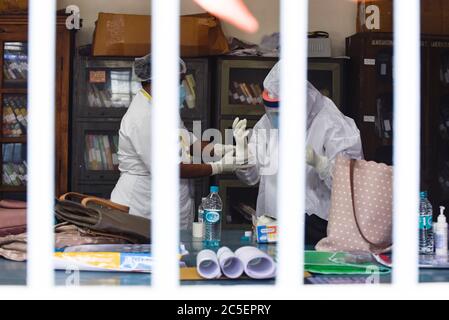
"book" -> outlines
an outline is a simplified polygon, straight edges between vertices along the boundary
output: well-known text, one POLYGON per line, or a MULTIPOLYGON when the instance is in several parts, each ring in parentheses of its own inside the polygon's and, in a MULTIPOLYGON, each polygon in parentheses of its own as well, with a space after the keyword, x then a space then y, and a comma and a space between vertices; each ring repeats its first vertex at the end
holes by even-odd
POLYGON ((16 96, 6 95, 3 100, 3 135, 10 137, 18 137, 26 134, 27 128, 27 121, 26 96, 16 96))
POLYGON ((260 85, 252 83, 242 82, 234 82, 232 83, 232 87, 229 91, 230 102, 234 104, 253 105, 259 105, 263 104, 262 93, 263 95, 260 85))
MULTIPOLYGON (((54 256, 55 270, 71 270, 75 269, 80 271, 103 272, 117 272, 140 273, 152 273, 153 259, 151 249, 151 245, 85 245, 87 246, 70 247, 61 252, 55 252, 54 256)), ((180 266, 185 266, 185 263, 181 261, 181 258, 189 254, 184 245, 181 243, 179 252, 180 266)))
POLYGON ((114 170, 114 166, 112 156, 113 153, 110 145, 109 138, 107 135, 105 135, 101 138, 103 138, 103 142, 105 149, 106 158, 107 166, 107 170, 114 170))
POLYGON ((113 171, 118 169, 119 162, 117 153, 118 151, 118 136, 106 135, 86 135, 85 156, 86 167, 90 170, 95 171, 113 171))

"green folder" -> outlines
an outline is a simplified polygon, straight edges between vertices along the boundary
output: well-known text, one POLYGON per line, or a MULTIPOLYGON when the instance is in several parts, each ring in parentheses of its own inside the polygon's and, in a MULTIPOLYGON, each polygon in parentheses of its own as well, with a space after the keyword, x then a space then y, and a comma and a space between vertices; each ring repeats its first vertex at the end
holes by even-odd
POLYGON ((312 251, 305 251, 305 271, 313 274, 334 275, 373 275, 378 274, 383 275, 391 273, 391 269, 373 262, 359 263, 355 264, 345 262, 348 255, 347 253, 332 253, 312 251))

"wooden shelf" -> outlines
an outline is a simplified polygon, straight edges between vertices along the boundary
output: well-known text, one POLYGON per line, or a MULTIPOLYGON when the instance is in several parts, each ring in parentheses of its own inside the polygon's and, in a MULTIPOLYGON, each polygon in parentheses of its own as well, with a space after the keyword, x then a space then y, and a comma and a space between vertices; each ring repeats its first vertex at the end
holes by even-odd
POLYGON ((5 143, 23 143, 23 144, 27 143, 27 138, 26 136, 22 136, 20 137, 0 137, 0 144, 5 143))
POLYGON ((26 186, 0 186, 0 192, 9 193, 23 193, 27 191, 27 190, 26 186))
POLYGON ((18 94, 25 95, 27 94, 27 90, 26 86, 25 88, 16 87, 18 88, 0 88, 0 93, 3 94, 18 94))

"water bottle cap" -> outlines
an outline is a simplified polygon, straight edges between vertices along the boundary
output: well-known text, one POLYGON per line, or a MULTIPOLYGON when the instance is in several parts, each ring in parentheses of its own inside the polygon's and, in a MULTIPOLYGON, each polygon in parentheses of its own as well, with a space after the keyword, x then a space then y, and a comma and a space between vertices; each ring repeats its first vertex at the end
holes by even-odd
POLYGON ((219 191, 219 187, 215 186, 211 186, 210 188, 210 192, 213 193, 218 193, 219 191))
POLYGON ((427 198, 428 197, 428 193, 426 190, 425 192, 421 192, 420 194, 420 198, 423 199, 427 198))

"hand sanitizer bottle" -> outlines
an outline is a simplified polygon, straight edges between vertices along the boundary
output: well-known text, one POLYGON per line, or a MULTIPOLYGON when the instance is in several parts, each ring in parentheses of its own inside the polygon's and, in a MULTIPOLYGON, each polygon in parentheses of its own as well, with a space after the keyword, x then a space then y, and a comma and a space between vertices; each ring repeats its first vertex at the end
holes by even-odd
POLYGON ((440 207, 441 213, 436 224, 435 231, 435 242, 436 256, 439 257, 443 257, 447 258, 448 256, 448 225, 447 220, 444 214, 445 208, 446 207, 440 207))

